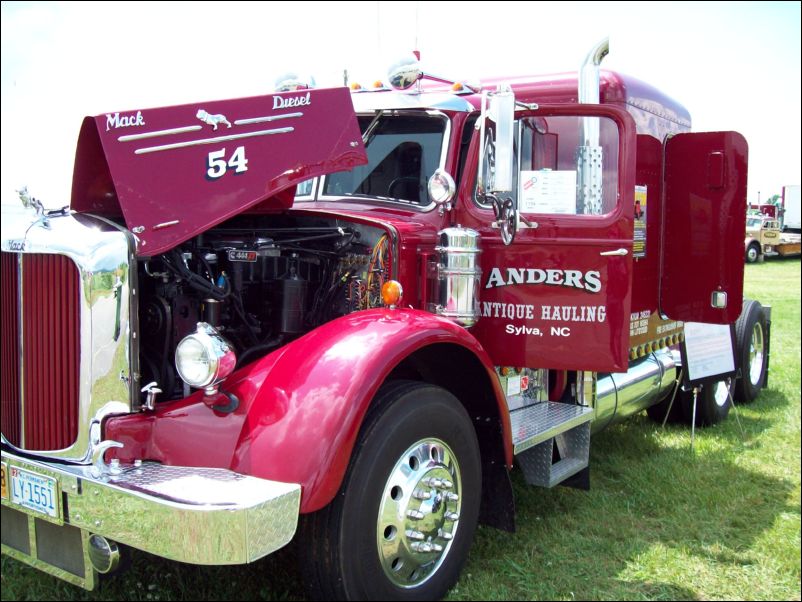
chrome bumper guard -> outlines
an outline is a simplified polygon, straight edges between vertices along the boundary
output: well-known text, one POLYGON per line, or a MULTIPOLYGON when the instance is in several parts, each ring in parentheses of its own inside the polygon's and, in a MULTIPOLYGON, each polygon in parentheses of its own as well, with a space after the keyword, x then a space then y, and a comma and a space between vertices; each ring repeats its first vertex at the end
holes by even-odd
POLYGON ((37 554, 37 549, 47 547, 47 532, 59 527, 78 529, 84 555, 88 560, 86 540, 93 534, 172 560, 203 565, 241 564, 254 561, 275 551, 289 543, 296 531, 300 504, 300 486, 247 476, 223 469, 166 466, 154 463, 144 463, 139 466, 121 466, 120 474, 105 474, 99 477, 91 476, 92 467, 60 465, 31 460, 3 451, 4 477, 14 468, 55 480, 60 507, 56 517, 51 517, 13 502, 11 477, 3 483, 3 516, 9 516, 8 508, 27 515, 27 543, 24 526, 7 528, 4 520, 2 552, 75 584, 91 589, 95 583, 88 561, 84 576, 67 574, 53 562, 37 554))

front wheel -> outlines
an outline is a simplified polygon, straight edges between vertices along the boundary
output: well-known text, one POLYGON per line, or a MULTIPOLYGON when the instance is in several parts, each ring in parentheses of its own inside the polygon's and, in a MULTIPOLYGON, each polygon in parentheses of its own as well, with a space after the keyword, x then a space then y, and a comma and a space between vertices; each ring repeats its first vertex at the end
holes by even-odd
POLYGON ((478 442, 471 420, 460 402, 444 389, 410 381, 398 381, 382 388, 370 411, 358 438, 348 472, 336 498, 323 510, 304 518, 300 535, 302 539, 302 571, 311 595, 319 599, 378 600, 429 600, 442 598, 456 581, 467 556, 477 522, 481 492, 481 466, 478 442))
POLYGON ((746 262, 751 264, 757 262, 760 256, 760 247, 755 243, 750 244, 745 253, 746 262))

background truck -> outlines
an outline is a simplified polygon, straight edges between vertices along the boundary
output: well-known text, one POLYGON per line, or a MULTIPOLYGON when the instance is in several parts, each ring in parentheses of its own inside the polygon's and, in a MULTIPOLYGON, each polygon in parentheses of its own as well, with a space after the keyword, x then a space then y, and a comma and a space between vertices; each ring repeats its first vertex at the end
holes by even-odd
POLYGON ((321 599, 436 599, 456 582, 479 522, 512 531, 515 518, 510 471, 517 463, 529 485, 588 487, 591 434, 644 409, 660 421, 670 412, 695 426, 725 419, 732 399, 751 402, 765 385, 768 372, 770 315, 758 302, 743 299, 742 237, 745 227, 747 144, 736 132, 692 133, 689 114, 681 105, 642 81, 599 69, 607 43, 592 48, 580 73, 463 83, 425 75, 415 61, 397 63, 385 85, 366 91, 309 89, 296 79, 267 96, 107 113, 84 119, 76 151, 71 207, 47 212, 27 192, 20 196, 37 214, 2 241, 2 552, 87 589, 118 568, 128 547, 191 564, 249 564, 296 539, 308 594, 321 599))
POLYGON ((790 230, 799 233, 802 226, 801 208, 800 191, 800 185, 783 186, 782 203, 782 226, 783 230, 790 230))
POLYGON ((781 222, 776 218, 768 215, 748 215, 746 222, 746 233, 744 243, 746 263, 755 263, 764 257, 777 256, 794 256, 800 254, 801 240, 800 234, 785 231, 781 226, 781 222))

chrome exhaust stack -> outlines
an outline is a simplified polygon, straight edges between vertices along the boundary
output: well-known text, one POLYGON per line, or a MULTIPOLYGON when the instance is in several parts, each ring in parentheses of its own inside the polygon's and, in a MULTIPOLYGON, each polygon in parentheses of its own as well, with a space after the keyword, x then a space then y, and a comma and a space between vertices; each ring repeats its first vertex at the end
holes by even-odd
MULTIPOLYGON (((603 153, 600 143, 600 121, 598 117, 583 117, 579 145, 577 149, 578 202, 583 214, 602 215, 603 153)), ((580 68, 578 79, 578 102, 584 104, 600 104, 600 66, 602 59, 609 53, 609 39, 606 38, 591 49, 580 68)))
POLYGON ((599 90, 600 84, 600 63, 609 52, 609 38, 605 38, 591 49, 581 66, 580 71, 578 85, 578 102, 584 104, 599 104, 600 100, 600 94, 599 90))

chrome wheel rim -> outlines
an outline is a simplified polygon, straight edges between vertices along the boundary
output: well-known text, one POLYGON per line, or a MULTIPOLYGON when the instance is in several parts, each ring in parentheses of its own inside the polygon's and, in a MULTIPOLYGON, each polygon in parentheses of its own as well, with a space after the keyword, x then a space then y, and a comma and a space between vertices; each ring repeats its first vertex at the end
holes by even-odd
POLYGON ((729 399, 729 392, 727 384, 725 381, 719 381, 715 384, 714 397, 716 404, 720 407, 724 407, 729 399))
POLYGON ((750 246, 747 253, 748 253, 748 258, 750 262, 754 262, 757 258, 758 256, 758 252, 757 250, 754 246, 750 246))
POLYGON ((439 439, 430 438, 421 440, 409 447, 395 464, 385 485, 380 504, 377 525, 377 544, 379 559, 385 574, 395 586, 405 588, 418 587, 430 579, 442 565, 448 555, 458 527, 462 501, 462 480, 459 465, 451 448, 439 439))
POLYGON ((764 339, 762 325, 758 322, 753 326, 752 335, 750 340, 749 357, 749 369, 750 381, 753 386, 757 386, 761 379, 763 370, 764 348, 764 339))

